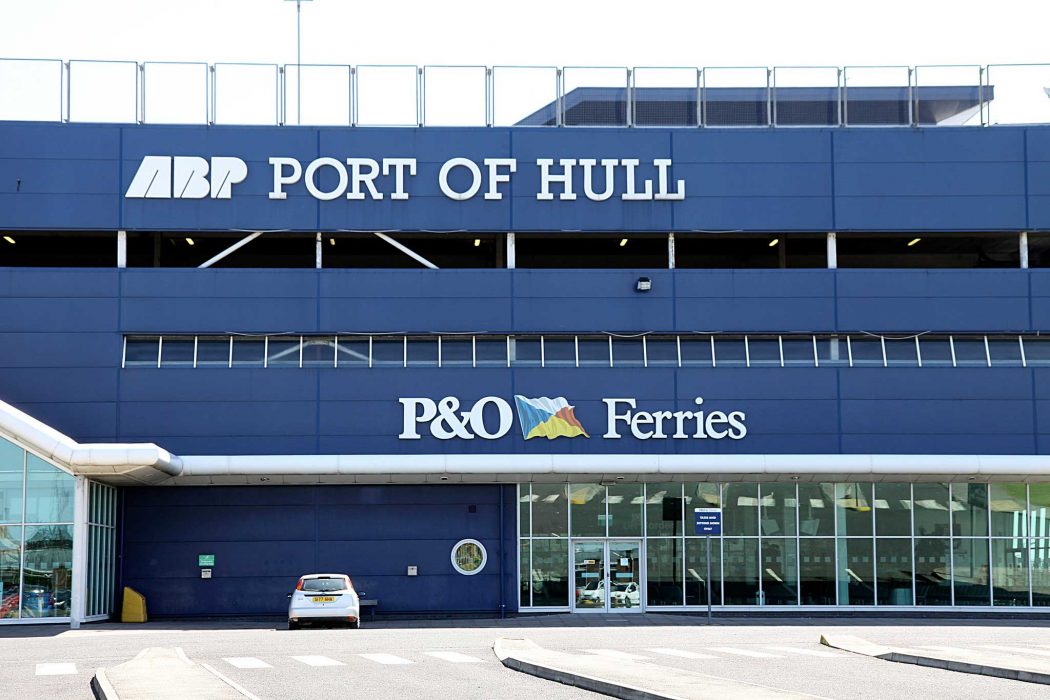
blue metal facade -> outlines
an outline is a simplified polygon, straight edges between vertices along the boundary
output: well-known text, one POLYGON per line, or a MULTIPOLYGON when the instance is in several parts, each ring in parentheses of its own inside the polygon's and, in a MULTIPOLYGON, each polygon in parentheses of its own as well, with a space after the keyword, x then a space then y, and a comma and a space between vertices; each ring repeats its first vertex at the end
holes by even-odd
MULTIPOLYGON (((874 331, 1037 332, 1050 328, 1050 270, 261 270, 0 268, 0 397, 80 441, 152 441, 178 454, 339 454, 621 452, 1040 454, 1050 450, 1050 368, 391 368, 360 369, 120 368, 124 334, 412 332, 874 331), (651 410, 689 409, 698 395, 711 407, 748 412, 747 440, 523 440, 519 432, 494 441, 399 440, 402 397, 552 395, 569 396, 584 426, 604 427, 603 396, 632 396, 651 410), (641 274, 653 280, 653 291, 639 295, 633 283, 641 274)), ((11 124, 0 126, 0 229, 269 230, 673 231, 994 231, 1050 229, 1050 128, 825 130, 409 129, 218 128, 11 124), (672 157, 674 177, 687 180, 688 196, 683 202, 537 202, 536 157, 672 157), (286 201, 269 201, 269 156, 414 156, 421 162, 408 201, 319 202, 293 186, 286 201), (230 201, 125 200, 122 195, 143 155, 242 156, 253 169, 230 201), (450 201, 435 189, 436 168, 450 157, 518 157, 519 170, 504 201, 450 201)), ((157 615, 279 612, 294 576, 313 569, 348 570, 361 589, 382 599, 385 612, 515 610, 515 502, 511 485, 126 488, 122 580, 145 591, 157 615), (480 539, 489 549, 489 567, 477 577, 455 575, 449 560, 450 545, 465 536, 480 539), (216 553, 216 580, 200 581, 195 554, 216 553), (417 580, 402 575, 409 563, 421 567, 417 580)))

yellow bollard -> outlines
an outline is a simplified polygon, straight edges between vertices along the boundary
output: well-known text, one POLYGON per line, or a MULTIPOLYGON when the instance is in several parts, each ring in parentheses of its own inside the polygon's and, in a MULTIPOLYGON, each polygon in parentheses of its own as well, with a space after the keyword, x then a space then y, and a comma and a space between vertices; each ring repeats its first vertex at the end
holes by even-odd
POLYGON ((121 621, 125 623, 142 623, 147 622, 147 609, 145 597, 140 593, 129 587, 125 587, 123 599, 121 621))

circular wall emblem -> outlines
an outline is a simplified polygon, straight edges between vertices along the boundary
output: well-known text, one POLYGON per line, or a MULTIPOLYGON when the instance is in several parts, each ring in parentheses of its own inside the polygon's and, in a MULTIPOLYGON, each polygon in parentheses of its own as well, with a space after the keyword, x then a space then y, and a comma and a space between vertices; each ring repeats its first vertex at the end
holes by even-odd
POLYGON ((451 553, 451 562, 456 571, 464 575, 473 575, 479 573, 484 567, 487 561, 487 553, 485 547, 478 541, 474 539, 464 539, 455 544, 451 553))

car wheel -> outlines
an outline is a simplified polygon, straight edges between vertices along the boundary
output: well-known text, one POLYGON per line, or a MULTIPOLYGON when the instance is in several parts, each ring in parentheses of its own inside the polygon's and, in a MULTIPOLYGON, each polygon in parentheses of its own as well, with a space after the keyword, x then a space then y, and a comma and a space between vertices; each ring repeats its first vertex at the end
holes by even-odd
POLYGON ((288 629, 291 630, 296 630, 300 629, 300 623, 292 621, 288 621, 288 629))

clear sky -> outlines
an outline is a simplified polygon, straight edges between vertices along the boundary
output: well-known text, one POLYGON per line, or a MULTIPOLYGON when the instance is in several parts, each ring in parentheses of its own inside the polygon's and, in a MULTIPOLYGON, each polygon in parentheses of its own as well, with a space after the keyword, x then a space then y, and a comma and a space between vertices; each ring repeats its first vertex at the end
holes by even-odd
MULTIPOLYGON (((1050 63, 1050 3, 1046 0, 997 0, 993 2, 914 0, 814 0, 626 1, 534 0, 518 3, 495 0, 477 1, 316 0, 303 4, 303 63, 501 64, 662 66, 803 65, 910 65, 937 63, 1050 63)), ((295 62, 295 2, 273 0, 0 0, 0 54, 10 57, 106 59, 295 62)))

